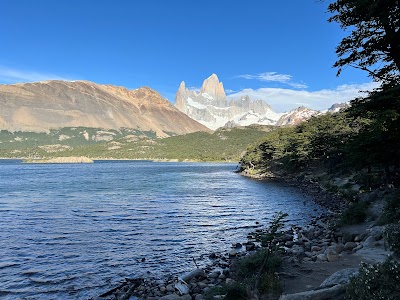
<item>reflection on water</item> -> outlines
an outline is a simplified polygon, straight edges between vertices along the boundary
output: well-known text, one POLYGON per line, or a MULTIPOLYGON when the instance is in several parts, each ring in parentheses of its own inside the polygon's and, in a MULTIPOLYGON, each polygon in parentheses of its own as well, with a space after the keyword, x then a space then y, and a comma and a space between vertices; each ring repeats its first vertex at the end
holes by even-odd
POLYGON ((296 189, 274 182, 266 183, 245 178, 233 172, 235 164, 128 162, 98 162, 91 164, 48 165, 44 164, 32 165, 0 161, 0 299, 85 299, 99 294, 124 277, 159 276, 178 273, 193 269, 192 256, 201 265, 207 264, 209 258, 199 259, 202 254, 227 250, 231 243, 244 241, 247 234, 255 225, 256 221, 266 222, 276 212, 281 210, 289 213, 291 222, 300 223, 307 221, 320 209, 296 189))

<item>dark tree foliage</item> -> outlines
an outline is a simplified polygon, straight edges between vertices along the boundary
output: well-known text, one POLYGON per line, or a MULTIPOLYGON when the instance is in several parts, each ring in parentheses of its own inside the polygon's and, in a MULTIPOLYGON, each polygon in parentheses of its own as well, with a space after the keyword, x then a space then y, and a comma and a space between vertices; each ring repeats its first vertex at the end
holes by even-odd
POLYGON ((399 75, 400 69, 400 0, 337 0, 329 5, 328 11, 334 15, 328 21, 339 23, 344 30, 351 30, 351 33, 340 42, 336 49, 339 60, 333 65, 338 68, 338 76, 345 66, 351 66, 368 72, 373 79, 385 83, 393 82, 400 83, 399 75))
POLYGON ((358 132, 360 126, 350 118, 348 118, 345 112, 334 114, 330 114, 313 117, 309 120, 293 128, 279 128, 274 131, 267 133, 262 143, 253 148, 249 148, 248 152, 243 157, 241 163, 244 168, 248 167, 261 169, 262 171, 273 168, 275 172, 277 168, 291 172, 301 171, 310 167, 316 163, 326 165, 329 170, 333 171, 335 167, 343 163, 346 159, 348 155, 348 144, 358 132))
POLYGON ((387 87, 371 92, 369 96, 361 99, 352 100, 352 106, 348 111, 351 118, 358 118, 366 121, 355 138, 353 143, 349 145, 351 157, 360 162, 365 166, 378 167, 380 166, 384 168, 386 173, 386 178, 390 181, 394 174, 398 173, 400 168, 400 86, 399 85, 389 88, 387 87))
POLYGON ((374 91, 366 98, 354 100, 351 107, 338 113, 317 116, 293 128, 280 128, 266 134, 263 141, 259 144, 249 148, 247 153, 241 159, 242 170, 248 169, 261 173, 270 172, 278 174, 282 172, 294 175, 315 170, 325 172, 334 176, 342 174, 356 174, 360 184, 368 188, 375 188, 383 184, 393 184, 400 187, 400 87, 374 91))

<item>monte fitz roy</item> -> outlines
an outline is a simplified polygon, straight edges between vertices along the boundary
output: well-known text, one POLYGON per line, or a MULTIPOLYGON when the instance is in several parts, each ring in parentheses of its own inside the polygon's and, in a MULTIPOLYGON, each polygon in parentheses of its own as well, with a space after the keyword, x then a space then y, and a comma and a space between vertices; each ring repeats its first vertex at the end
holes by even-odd
MULTIPOLYGON (((193 119, 213 130, 222 127, 248 126, 253 124, 281 126, 290 125, 295 125, 310 118, 314 115, 322 114, 322 112, 301 106, 286 113, 278 113, 274 112, 271 106, 261 99, 252 99, 247 95, 236 99, 226 95, 222 82, 220 82, 216 74, 213 74, 205 80, 199 92, 186 88, 184 80, 182 81, 177 92, 175 100, 175 106, 181 111, 185 113, 193 119)), ((334 104, 327 112, 335 112, 347 106, 346 104, 334 104)))
MULTIPOLYGON (((303 107, 298 108, 286 113, 276 113, 265 101, 244 96, 238 99, 232 99, 226 96, 223 85, 218 79, 217 75, 213 74, 205 80, 199 92, 188 90, 182 81, 176 94, 175 107, 158 93, 147 87, 131 90, 118 86, 98 84, 86 81, 69 81, 55 80, 27 83, 0 85, 0 129, 15 131, 45 132, 51 129, 70 127, 86 127, 110 129, 130 128, 145 131, 154 131, 158 137, 162 137, 199 131, 207 131, 223 127, 247 126, 253 124, 282 126, 287 125, 293 125, 305 120, 321 112, 303 107)), ((342 106, 331 107, 332 112, 342 106)))

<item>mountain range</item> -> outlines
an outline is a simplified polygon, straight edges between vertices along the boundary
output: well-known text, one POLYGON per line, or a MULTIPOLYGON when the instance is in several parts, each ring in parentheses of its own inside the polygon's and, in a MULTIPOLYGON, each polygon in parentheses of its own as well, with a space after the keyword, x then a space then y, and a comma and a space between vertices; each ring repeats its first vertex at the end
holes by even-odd
POLYGON ((145 131, 153 131, 160 137, 202 131, 210 131, 208 128, 189 117, 174 107, 170 102, 155 91, 147 87, 142 87, 135 90, 130 90, 118 86, 97 84, 87 81, 68 81, 52 80, 40 82, 0 85, 0 129, 12 131, 24 131, 43 132, 58 128, 71 127, 86 127, 110 129, 130 128, 145 131))
MULTIPOLYGON (((13 132, 17 131, 32 132, 48 132, 55 129, 80 127, 105 129, 109 130, 132 129, 141 132, 153 132, 158 137, 164 137, 202 131, 209 132, 218 128, 225 127, 230 128, 240 126, 248 126, 254 124, 279 126, 294 125, 322 112, 303 107, 298 108, 286 113, 276 113, 265 101, 258 99, 251 99, 248 95, 234 100, 226 96, 223 84, 214 73, 203 82, 200 91, 189 90, 185 85, 185 81, 181 83, 176 94, 175 106, 153 89, 146 87, 130 90, 119 86, 99 84, 87 81, 68 81, 54 80, 28 83, 8 84, 0 84, 0 129, 13 132)), ((329 111, 336 111, 343 107, 343 103, 332 106, 329 111)))
MULTIPOLYGON (((299 107, 288 112, 284 113, 280 113, 274 112, 271 106, 261 99, 251 99, 248 95, 237 99, 231 99, 227 97, 222 83, 219 80, 216 74, 212 74, 211 76, 205 79, 199 92, 187 89, 184 81, 181 82, 175 97, 175 107, 195 120, 213 130, 223 127, 247 126, 252 124, 282 126, 291 125, 295 125, 323 112, 303 107, 299 107)), ((334 112, 341 108, 346 107, 346 104, 335 104, 327 111, 334 112)))

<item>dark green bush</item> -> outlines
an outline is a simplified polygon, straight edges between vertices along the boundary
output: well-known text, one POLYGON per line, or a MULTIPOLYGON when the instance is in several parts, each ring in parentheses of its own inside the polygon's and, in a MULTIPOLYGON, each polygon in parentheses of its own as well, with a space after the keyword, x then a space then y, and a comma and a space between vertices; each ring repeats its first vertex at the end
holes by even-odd
POLYGON ((224 284, 220 286, 217 286, 207 291, 204 295, 205 299, 210 300, 216 299, 214 297, 219 295, 223 295, 225 300, 236 300, 247 299, 247 294, 246 287, 244 284, 238 283, 235 283, 231 284, 224 284))
POLYGON ((237 260, 231 269, 233 278, 235 282, 234 284, 218 286, 210 290, 205 297, 212 300, 217 295, 222 296, 226 299, 254 299, 263 295, 277 295, 281 290, 280 281, 277 272, 282 262, 280 255, 281 246, 274 242, 278 237, 282 235, 282 230, 284 226, 284 220, 288 215, 282 212, 278 212, 272 219, 269 225, 266 229, 252 233, 258 242, 261 242, 262 248, 254 253, 237 260))
POLYGON ((341 189, 339 193, 341 197, 348 200, 349 201, 353 201, 356 197, 358 193, 355 191, 351 189, 341 189))
POLYGON ((373 265, 363 264, 359 271, 359 275, 351 280, 346 292, 346 300, 396 300, 400 299, 400 266, 398 262, 388 260, 382 263, 373 265))
POLYGON ((348 208, 344 211, 342 213, 340 219, 340 223, 343 225, 348 225, 361 223, 366 219, 367 215, 368 203, 360 201, 356 202, 354 202, 350 204, 348 208))
POLYGON ((214 299, 214 296, 219 295, 223 295, 225 300, 248 299, 252 297, 248 292, 252 292, 261 266, 265 260, 266 264, 263 271, 260 275, 258 287, 259 293, 278 294, 281 292, 281 287, 279 278, 276 273, 282 262, 280 257, 276 254, 271 252, 266 249, 262 249, 237 261, 232 268, 233 274, 233 278, 237 281, 232 284, 225 284, 221 286, 217 286, 208 291, 205 295, 205 299, 214 299))
POLYGON ((267 256, 269 256, 267 260, 264 269, 260 277, 259 284, 259 288, 260 292, 277 292, 281 289, 280 285, 279 278, 276 273, 281 264, 281 259, 278 255, 267 250, 263 249, 238 261, 234 267, 235 277, 243 281, 250 287, 254 281, 261 266, 265 260, 267 256))
POLYGON ((396 223, 398 224, 393 224, 387 225, 387 226, 384 232, 385 242, 389 249, 393 251, 396 255, 400 256, 400 223, 396 223))
POLYGON ((400 192, 396 192, 386 198, 386 202, 380 222, 382 224, 396 223, 400 222, 400 192))

